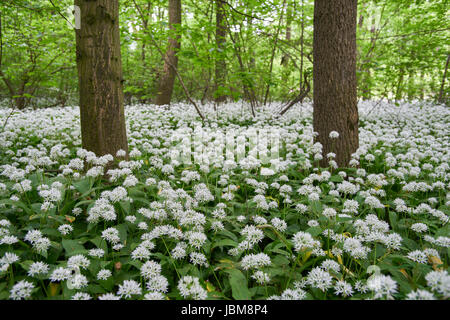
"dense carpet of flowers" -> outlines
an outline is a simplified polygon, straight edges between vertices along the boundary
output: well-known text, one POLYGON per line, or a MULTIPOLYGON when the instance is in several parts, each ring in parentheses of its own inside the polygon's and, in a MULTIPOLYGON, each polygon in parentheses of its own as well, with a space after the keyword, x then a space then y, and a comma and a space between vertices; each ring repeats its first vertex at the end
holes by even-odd
MULTIPOLYGON (((346 169, 336 168, 332 154, 322 155, 321 144, 313 144, 312 104, 297 105, 281 118, 276 117, 276 109, 267 107, 253 119, 246 105, 238 103, 221 106, 217 112, 212 106, 203 106, 207 120, 202 126, 216 147, 215 135, 233 130, 275 128, 281 135, 280 158, 274 171, 250 153, 239 161, 225 160, 216 154, 208 164, 183 164, 171 156, 175 138, 202 125, 192 107, 184 104, 173 105, 170 109, 147 105, 128 106, 126 110, 129 145, 129 160, 120 160, 124 153, 99 157, 81 148, 78 108, 48 109, 10 113, 11 109, 0 109, 0 125, 6 124, 0 134, 0 299, 397 299, 448 299, 450 294, 449 256, 450 170, 449 126, 450 112, 448 108, 420 103, 395 105, 364 102, 359 104, 360 118, 360 147, 346 169), (323 157, 330 158, 330 167, 317 169, 317 161, 323 157)), ((339 132, 330 134, 338 139, 339 132)))

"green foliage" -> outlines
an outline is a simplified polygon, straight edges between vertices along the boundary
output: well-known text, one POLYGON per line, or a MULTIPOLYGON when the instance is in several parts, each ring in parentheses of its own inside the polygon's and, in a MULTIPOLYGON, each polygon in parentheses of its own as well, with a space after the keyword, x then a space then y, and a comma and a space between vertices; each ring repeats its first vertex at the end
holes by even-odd
MULTIPOLYGON (((224 4, 226 26, 228 30, 223 47, 217 48, 215 38, 216 26, 214 1, 184 0, 182 4, 182 24, 175 33, 181 36, 181 48, 178 54, 179 62, 178 69, 192 98, 204 101, 223 95, 233 100, 248 99, 243 86, 248 86, 258 100, 263 101, 266 87, 270 87, 270 101, 285 101, 296 95, 304 74, 310 74, 312 66, 313 22, 313 0, 288 0, 284 9, 282 1, 228 1, 229 5, 224 4), (220 58, 226 62, 225 86, 215 87, 215 65, 220 58), (276 46, 272 72, 269 68, 273 47, 276 46), (290 39, 285 38, 289 28, 290 39)), ((368 0, 360 0, 358 4, 357 56, 359 85, 357 94, 364 99, 376 98, 403 99, 436 99, 439 93, 448 52, 445 45, 448 33, 446 1, 368 0)), ((49 2, 33 0, 9 1, 0 3, 2 22, 2 62, 0 67, 4 76, 0 82, 0 98, 14 99, 15 106, 47 106, 78 103, 74 32, 62 16, 70 19, 67 9, 73 2, 68 0, 58 1, 56 9, 49 2)), ((126 104, 153 101, 163 69, 164 61, 154 43, 164 52, 170 35, 168 25, 167 1, 120 0, 120 24, 125 100, 126 104)), ((173 97, 174 101, 186 100, 181 84, 176 80, 173 97)), ((448 92, 448 86, 444 86, 444 99, 448 92)))

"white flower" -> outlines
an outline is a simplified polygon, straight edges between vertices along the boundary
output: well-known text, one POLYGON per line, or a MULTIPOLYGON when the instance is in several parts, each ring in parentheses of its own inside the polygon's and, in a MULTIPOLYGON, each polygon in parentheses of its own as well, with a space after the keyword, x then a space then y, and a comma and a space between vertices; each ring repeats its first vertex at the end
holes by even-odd
POLYGON ((191 252, 190 255, 190 261, 193 265, 197 265, 207 267, 209 267, 206 256, 202 253, 195 252, 191 252))
POLYGON ((14 300, 18 300, 25 299, 29 298, 34 287, 33 283, 31 283, 25 280, 21 280, 12 287, 10 291, 10 298, 14 300))
POLYGON ((407 256, 409 259, 418 263, 426 264, 427 262, 427 255, 423 252, 419 250, 417 250, 409 252, 407 256))
POLYGON ((97 274, 97 279, 100 280, 107 280, 108 278, 112 276, 112 272, 109 270, 105 269, 101 269, 97 274))
POLYGON ((241 260, 241 265, 244 270, 261 268, 265 266, 269 266, 271 264, 271 260, 269 256, 267 254, 263 253, 259 253, 257 254, 249 254, 243 257, 242 262, 241 260))
POLYGON ((381 298, 385 296, 389 299, 393 299, 392 295, 397 292, 397 283, 390 276, 380 275, 376 275, 369 278, 367 282, 367 288, 375 293, 374 298, 376 299, 381 298))
POLYGON ((19 256, 14 253, 8 252, 6 252, 2 258, 0 260, 0 264, 12 264, 19 261, 19 256))
POLYGON ((58 230, 61 234, 66 235, 73 231, 73 227, 71 225, 67 224, 64 224, 59 227, 58 226, 58 230))
POLYGON ((425 290, 422 290, 418 289, 415 291, 411 291, 411 292, 407 294, 406 300, 436 300, 436 299, 433 294, 425 290))
POLYGON ((334 260, 328 259, 324 261, 323 261, 320 267, 324 269, 326 271, 332 271, 335 273, 339 273, 340 271, 340 265, 336 262, 334 260))
POLYGON ((159 292, 150 292, 146 294, 145 293, 144 298, 146 300, 165 300, 165 297, 163 293, 159 292))
POLYGON ((120 243, 119 231, 116 229, 112 227, 102 231, 101 237, 107 241, 111 242, 113 244, 117 244, 119 241, 120 243))
POLYGON ((50 282, 58 282, 66 280, 72 275, 72 273, 71 269, 66 268, 62 267, 59 267, 54 270, 53 271, 49 279, 52 281, 50 282))
POLYGON ((416 224, 411 225, 411 229, 416 232, 421 233, 426 232, 428 229, 427 225, 423 223, 414 223, 416 224))
POLYGON ((131 254, 132 259, 135 260, 144 260, 149 258, 150 256, 150 252, 147 248, 142 246, 138 246, 131 254))
POLYGON ((140 271, 141 275, 146 279, 149 279, 158 275, 161 273, 161 265, 155 261, 149 260, 142 265, 140 271))
POLYGON ((93 248, 95 249, 91 249, 88 251, 88 255, 93 257, 102 258, 105 253, 106 252, 102 249, 98 248, 93 248))
POLYGON ((332 277, 328 272, 324 270, 319 267, 315 267, 308 273, 307 278, 307 283, 311 286, 320 290, 325 291, 330 288, 331 288, 332 284, 332 277))
POLYGON ((126 298, 131 298, 132 295, 141 295, 142 293, 142 289, 140 283, 137 282, 133 280, 124 280, 124 281, 119 287, 117 294, 118 295, 122 297, 123 296, 126 298))
POLYGON ((161 292, 165 293, 169 290, 168 289, 169 284, 167 278, 159 274, 153 276, 147 280, 147 290, 154 292, 161 292))
POLYGON ((39 275, 43 275, 48 273, 49 269, 49 265, 43 262, 33 262, 30 266, 28 271, 28 275, 34 277, 32 276, 39 275))
POLYGON ((86 269, 90 264, 90 263, 89 259, 84 256, 80 254, 79 255, 75 255, 70 257, 67 262, 67 267, 71 269, 81 268, 86 269))
POLYGON ((268 283, 269 281, 270 283, 270 276, 266 273, 262 271, 256 271, 251 277, 259 284, 263 285, 268 283))
POLYGON ((76 294, 72 296, 71 300, 91 300, 92 298, 88 293, 80 292, 76 293, 76 294))
POLYGON ((340 281, 337 281, 334 288, 335 288, 335 291, 336 295, 341 295, 345 297, 350 296, 353 294, 353 290, 351 285, 347 282, 342 280, 338 280, 340 281))
POLYGON ((443 271, 432 271, 428 273, 425 277, 427 284, 432 290, 437 292, 445 296, 449 296, 450 294, 450 276, 446 270, 441 270, 443 271))
POLYGON ((294 236, 292 240, 294 244, 295 251, 299 252, 304 250, 307 249, 312 249, 316 247, 320 246, 320 242, 316 240, 314 240, 310 233, 301 231, 300 231, 293 235, 294 236))
POLYGON ((104 294, 98 297, 99 300, 119 300, 121 299, 120 296, 118 296, 112 293, 107 293, 105 294, 104 294))
POLYGON ((119 149, 116 153, 116 157, 124 157, 126 156, 126 152, 125 150, 119 149))
POLYGON ((190 276, 183 276, 179 281, 177 287, 181 295, 186 299, 193 298, 191 299, 198 300, 205 300, 207 297, 207 291, 201 287, 200 283, 198 278, 190 276))

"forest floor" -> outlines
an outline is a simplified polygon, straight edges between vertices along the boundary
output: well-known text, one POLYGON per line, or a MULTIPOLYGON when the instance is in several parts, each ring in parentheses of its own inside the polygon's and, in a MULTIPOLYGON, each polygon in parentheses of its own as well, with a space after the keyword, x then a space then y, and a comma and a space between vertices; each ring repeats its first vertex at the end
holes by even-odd
POLYGON ((311 103, 297 104, 281 118, 272 106, 259 110, 255 119, 245 103, 231 103, 220 106, 216 112, 213 105, 202 106, 207 119, 203 125, 193 107, 182 103, 172 105, 170 109, 147 105, 127 106, 126 112, 130 159, 119 162, 115 169, 108 169, 112 156, 97 157, 81 148, 79 110, 75 107, 44 109, 11 113, 11 109, 0 109, 0 126, 6 125, 0 135, 0 299, 355 299, 448 299, 450 294, 449 256, 450 252, 450 166, 450 108, 418 102, 395 104, 362 101, 359 105, 360 125, 360 146, 348 168, 316 168, 322 148, 313 142, 311 103))

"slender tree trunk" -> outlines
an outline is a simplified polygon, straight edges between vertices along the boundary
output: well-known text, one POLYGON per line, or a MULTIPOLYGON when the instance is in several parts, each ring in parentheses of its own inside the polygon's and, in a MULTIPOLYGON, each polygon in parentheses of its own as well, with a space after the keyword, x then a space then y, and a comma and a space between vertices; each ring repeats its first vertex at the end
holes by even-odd
POLYGON ((422 71, 420 74, 420 89, 419 96, 421 100, 424 100, 425 89, 424 74, 422 71))
MULTIPOLYGON (((291 41, 292 27, 291 29, 292 21, 292 16, 293 12, 292 7, 292 1, 288 1, 287 5, 286 14, 286 31, 285 38, 288 45, 291 41)), ((282 78, 282 82, 285 84, 289 83, 288 82, 290 73, 289 62, 290 57, 289 57, 288 53, 285 53, 282 57, 281 62, 282 67, 283 65, 282 78)))
POLYGON ((395 95, 395 100, 397 101, 401 99, 402 98, 403 88, 404 73, 405 71, 406 70, 402 69, 400 71, 399 79, 397 85, 397 87, 395 95))
POLYGON ((300 55, 301 53, 300 60, 300 91, 302 90, 303 86, 303 78, 304 58, 304 31, 305 27, 304 20, 304 0, 302 0, 301 3, 301 14, 302 12, 301 19, 301 27, 300 44, 301 50, 300 55))
POLYGON ((128 149, 123 101, 122 72, 119 26, 119 0, 75 0, 75 4, 81 9, 81 28, 76 31, 76 56, 78 71, 80 102, 82 144, 83 148, 93 152, 98 156, 109 154, 115 156, 117 151, 121 149, 128 153, 128 149))
POLYGON ((448 54, 447 57, 446 63, 443 76, 441 85, 438 100, 438 102, 443 103, 445 102, 444 91, 445 82, 447 75, 448 68, 450 60, 450 54, 448 54))
POLYGON ((215 102, 220 103, 226 101, 226 95, 216 92, 221 90, 225 87, 226 73, 227 73, 225 57, 224 50, 226 39, 226 26, 224 18, 225 14, 224 8, 224 4, 220 0, 216 0, 216 48, 218 52, 216 52, 215 75, 215 102))
POLYGON ((280 17, 276 32, 275 33, 274 37, 275 37, 270 61, 269 72, 269 81, 266 88, 264 99, 264 105, 266 105, 268 101, 272 79, 273 64, 277 47, 278 42, 278 38, 281 27, 281 25, 283 18, 284 11, 286 4, 286 0, 284 0, 282 6, 282 10, 280 14, 280 17))
POLYGON ((162 105, 170 104, 173 90, 176 73, 174 68, 178 68, 178 58, 176 54, 179 50, 181 45, 181 36, 177 34, 176 36, 172 35, 177 31, 177 26, 181 26, 181 0, 169 0, 169 26, 171 34, 168 41, 169 45, 166 54, 163 74, 160 80, 155 104, 162 105))
MULTIPOLYGON (((286 31, 285 38, 287 43, 290 43, 292 31, 291 25, 292 23, 292 3, 293 2, 289 1, 288 2, 286 10, 286 31)), ((282 58, 281 63, 284 67, 288 67, 289 65, 289 56, 288 54, 284 54, 282 58)))
POLYGON ((333 152, 337 155, 335 160, 340 167, 348 166, 351 156, 357 149, 359 144, 358 137, 357 83, 356 74, 356 34, 357 0, 316 0, 314 4, 314 38, 313 42, 314 84, 314 100, 313 123, 314 131, 319 132, 316 141, 321 143, 323 147, 323 159, 320 164, 324 167, 328 165, 326 154, 333 152), (331 131, 336 131, 340 134, 336 140, 329 137, 331 131))

